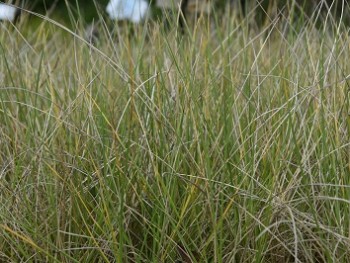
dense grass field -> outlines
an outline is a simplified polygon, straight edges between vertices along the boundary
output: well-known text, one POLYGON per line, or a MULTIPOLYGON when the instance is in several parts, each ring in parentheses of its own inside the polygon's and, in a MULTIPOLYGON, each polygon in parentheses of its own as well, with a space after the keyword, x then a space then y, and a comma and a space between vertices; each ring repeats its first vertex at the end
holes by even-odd
POLYGON ((291 16, 280 16, 257 27, 251 13, 244 17, 228 11, 188 26, 183 36, 173 27, 152 21, 140 26, 123 25, 119 27, 101 24, 99 40, 92 46, 82 38, 82 28, 79 24, 72 30, 42 17, 40 25, 32 26, 23 21, 15 27, 7 23, 0 24, 0 262, 290 262, 350 262, 350 256, 350 62, 350 40, 347 27, 330 16, 325 15, 322 23, 316 22, 312 16, 292 21, 291 16))

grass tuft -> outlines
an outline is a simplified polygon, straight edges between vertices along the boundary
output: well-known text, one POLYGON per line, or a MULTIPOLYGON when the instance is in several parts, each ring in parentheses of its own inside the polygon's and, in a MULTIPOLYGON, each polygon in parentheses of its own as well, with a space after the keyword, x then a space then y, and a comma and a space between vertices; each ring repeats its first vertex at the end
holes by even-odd
POLYGON ((320 28, 316 9, 315 15, 294 20, 291 15, 278 15, 259 27, 253 22, 254 10, 244 17, 231 11, 190 22, 182 36, 171 26, 150 21, 141 26, 98 24, 100 40, 93 44, 83 40, 79 22, 74 30, 41 16, 42 23, 37 26, 1 24, 0 37, 0 198, 0 260, 9 262, 30 261, 41 262, 221 262, 349 262, 350 165, 349 123, 349 35, 345 25, 330 17, 320 28))

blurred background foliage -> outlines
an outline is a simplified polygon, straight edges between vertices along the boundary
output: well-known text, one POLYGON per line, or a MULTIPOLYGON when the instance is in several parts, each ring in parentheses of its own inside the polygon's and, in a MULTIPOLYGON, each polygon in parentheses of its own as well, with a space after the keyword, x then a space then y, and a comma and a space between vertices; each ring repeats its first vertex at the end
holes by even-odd
MULTIPOLYGON (((336 19, 341 17, 348 25, 350 20, 348 13, 342 14, 343 4, 349 6, 348 0, 212 0, 214 3, 214 9, 220 13, 230 6, 242 12, 242 14, 246 14, 255 9, 255 16, 257 23, 262 23, 267 19, 273 18, 277 15, 293 13, 294 19, 298 19, 308 17, 315 15, 315 10, 321 10, 324 16, 320 16, 319 20, 321 20, 328 14, 332 14, 336 19)), ((98 14, 105 15, 105 8, 110 0, 23 0, 10 0, 9 2, 41 14, 48 14, 52 17, 61 21, 69 21, 73 18, 78 17, 86 22, 90 22, 98 18, 98 14)), ((159 13, 159 10, 156 10, 155 5, 156 0, 150 0, 150 5, 152 6, 154 13, 159 13)))

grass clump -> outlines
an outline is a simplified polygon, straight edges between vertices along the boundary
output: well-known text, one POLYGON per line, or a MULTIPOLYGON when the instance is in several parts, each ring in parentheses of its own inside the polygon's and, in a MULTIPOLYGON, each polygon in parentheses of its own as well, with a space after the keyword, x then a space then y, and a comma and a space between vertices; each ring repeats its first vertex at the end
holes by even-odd
POLYGON ((173 29, 151 22, 139 27, 134 27, 132 36, 118 27, 113 33, 102 25, 100 39, 93 47, 76 34, 48 21, 37 27, 0 25, 1 86, 0 101, 0 187, 1 191, 0 222, 0 257, 2 261, 67 262, 225 262, 346 262, 350 261, 349 240, 350 185, 349 178, 349 94, 348 76, 349 38, 347 30, 341 23, 326 23, 320 29, 311 19, 296 25, 283 16, 260 28, 253 25, 249 14, 243 18, 228 13, 210 21, 201 19, 187 29, 187 35, 180 35, 173 29))

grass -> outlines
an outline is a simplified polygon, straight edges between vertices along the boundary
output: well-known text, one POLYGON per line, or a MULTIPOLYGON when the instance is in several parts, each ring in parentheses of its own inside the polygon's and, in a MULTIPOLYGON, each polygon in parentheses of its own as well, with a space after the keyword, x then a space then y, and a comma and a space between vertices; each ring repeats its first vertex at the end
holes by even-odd
POLYGON ((79 38, 79 26, 73 33, 47 19, 35 29, 23 23, 15 27, 8 24, 0 24, 0 179, 0 259, 4 262, 155 262, 286 262, 350 262, 350 213, 349 74, 350 40, 346 26, 328 18, 320 28, 312 18, 293 22, 283 16, 260 27, 255 26, 251 14, 243 18, 228 12, 209 21, 203 19, 189 27, 186 35, 180 35, 173 29, 154 22, 134 28, 132 36, 122 27, 111 32, 111 27, 103 26, 100 41, 93 47, 79 38))

